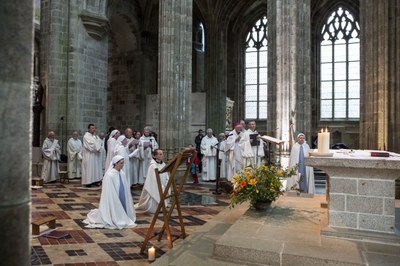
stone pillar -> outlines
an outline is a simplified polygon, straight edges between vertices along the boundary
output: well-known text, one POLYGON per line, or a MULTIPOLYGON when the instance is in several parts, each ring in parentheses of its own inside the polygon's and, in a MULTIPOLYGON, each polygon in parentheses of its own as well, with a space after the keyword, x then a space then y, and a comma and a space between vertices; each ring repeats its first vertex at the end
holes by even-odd
POLYGON ((227 35, 222 16, 219 20, 211 18, 219 16, 209 14, 210 19, 205 22, 206 35, 205 56, 205 79, 206 101, 206 128, 212 128, 216 135, 225 131, 227 84, 227 54, 226 50, 227 44, 227 35))
POLYGON ((166 151, 166 157, 171 158, 184 147, 191 143, 189 131, 190 127, 191 107, 191 90, 192 82, 191 78, 192 70, 192 24, 193 2, 185 0, 164 0, 159 2, 159 44, 158 79, 158 91, 160 102, 159 137, 160 147, 166 151))
POLYGON ((0 174, 1 178, 0 187, 0 242, 1 265, 30 265, 30 184, 31 170, 30 165, 31 143, 31 119, 32 115, 31 100, 33 45, 33 0, 14 1, 4 0, 0 3, 0 31, 4 37, 0 39, 0 44, 3 50, 0 54, 0 61, 3 65, 0 69, 0 111, 1 115, 0 126, 2 133, 0 155, 0 174))
POLYGON ((311 43, 310 42, 310 0, 268 0, 268 11, 267 15, 268 21, 269 40, 268 67, 269 96, 268 111, 268 132, 269 134, 285 141, 283 150, 286 151, 290 150, 293 139, 298 132, 304 132, 309 140, 311 137, 311 97, 310 74, 311 65, 310 60, 311 43))
POLYGON ((385 0, 377 2, 372 0, 360 1, 360 24, 362 36, 361 41, 361 60, 360 64, 361 70, 360 115, 360 148, 369 149, 386 149, 400 153, 400 104, 399 81, 400 69, 399 65, 400 55, 400 5, 399 1, 393 0, 385 0))

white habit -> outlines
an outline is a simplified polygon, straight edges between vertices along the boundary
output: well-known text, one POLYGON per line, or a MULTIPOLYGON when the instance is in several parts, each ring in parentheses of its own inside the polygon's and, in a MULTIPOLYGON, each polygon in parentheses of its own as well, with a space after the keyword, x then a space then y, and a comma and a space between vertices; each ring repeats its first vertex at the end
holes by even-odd
POLYGON ((219 152, 219 159, 221 163, 220 164, 220 178, 226 178, 226 173, 227 173, 226 169, 227 165, 227 158, 225 152, 226 140, 224 140, 220 142, 219 147, 220 151, 219 152))
MULTIPOLYGON (((297 163, 299 163, 300 146, 301 146, 300 144, 296 142, 293 146, 291 151, 289 165, 289 169, 295 167, 297 163)), ((313 167, 306 166, 306 174, 308 190, 308 193, 313 194, 315 193, 315 189, 314 174, 313 167)), ((286 189, 289 190, 296 184, 296 188, 299 188, 299 184, 297 183, 299 180, 299 175, 295 175, 287 179, 287 182, 286 189)), ((310 147, 305 141, 302 145, 303 147, 304 157, 308 157, 309 155, 310 147)))
POLYGON ((105 142, 105 139, 102 139, 101 142, 101 152, 102 168, 102 172, 104 176, 105 173, 105 169, 106 171, 105 167, 106 157, 105 142))
POLYGON ((117 141, 117 143, 114 149, 114 153, 113 151, 114 156, 120 155, 121 156, 124 158, 124 165, 122 169, 124 172, 127 179, 126 180, 130 188, 131 184, 131 173, 130 175, 131 170, 129 162, 129 156, 128 149, 125 145, 124 147, 121 142, 117 141))
MULTIPOLYGON (((131 185, 136 184, 138 184, 138 164, 137 166, 138 160, 137 156, 132 156, 132 158, 130 157, 128 162, 130 169, 129 177, 130 179, 130 183, 131 185)), ((129 139, 127 138, 128 141, 126 145, 129 154, 133 153, 137 147, 138 140, 132 137, 129 139)))
MULTIPOLYGON (((142 211, 151 213, 155 213, 156 210, 160 201, 160 196, 158 188, 156 176, 155 169, 161 170, 165 165, 165 163, 158 163, 154 160, 152 160, 148 169, 148 173, 143 188, 139 201, 135 206, 135 208, 142 211)), ((162 189, 164 191, 168 181, 169 177, 168 173, 160 174, 162 189)), ((168 206, 168 200, 165 200, 165 206, 168 206)))
POLYGON ((101 148, 101 139, 94 135, 88 132, 86 132, 83 138, 83 148, 82 171, 82 185, 86 185, 101 181, 103 175, 102 172, 101 148))
MULTIPOLYGON (((265 156, 264 151, 264 145, 262 140, 259 140, 259 145, 255 146, 251 146, 253 153, 252 163, 253 163, 259 168, 261 165, 261 161, 264 156, 265 156)), ((257 131, 253 131, 250 129, 248 129, 247 132, 249 135, 249 141, 250 139, 250 135, 255 134, 259 135, 257 131)))
POLYGON ((76 177, 81 178, 82 164, 82 143, 80 139, 75 139, 71 137, 68 141, 67 145, 68 157, 68 173, 69 179, 78 178, 76 177))
POLYGON ((243 167, 248 165, 250 163, 253 156, 253 152, 248 137, 248 133, 244 132, 237 133, 234 129, 228 136, 225 147, 225 151, 227 158, 227 178, 230 182, 234 174, 239 171, 243 169, 243 167), (241 137, 239 141, 236 141, 239 134, 241 137))
POLYGON ((115 154, 114 155, 114 150, 117 143, 117 141, 114 137, 110 137, 107 142, 107 154, 105 164, 106 169, 109 165, 110 165, 111 161, 115 154))
POLYGON ((49 182, 57 180, 57 179, 59 175, 59 161, 61 153, 61 149, 56 139, 53 141, 48 138, 46 138, 43 143, 42 149, 42 153, 44 158, 42 171, 42 175, 41 176, 44 180, 44 182, 49 182))
POLYGON ((98 228, 119 229, 135 227, 136 216, 133 204, 132 196, 130 191, 130 187, 126 182, 126 177, 123 170, 119 171, 111 167, 106 173, 103 179, 102 192, 98 209, 91 210, 88 214, 86 219, 82 222, 86 223, 88 228, 98 228), (126 205, 126 212, 119 197, 120 181, 122 179, 124 190, 126 205), (121 179, 119 176, 121 173, 121 179))
POLYGON ((139 160, 140 158, 139 166, 140 170, 139 171, 139 184, 143 184, 147 174, 150 163, 152 159, 152 152, 159 147, 154 137, 150 136, 150 137, 143 136, 140 138, 138 147, 139 149, 139 160))
POLYGON ((201 145, 201 152, 203 155, 202 163, 203 163, 202 173, 202 177, 203 181, 216 180, 217 173, 216 175, 217 159, 216 160, 217 151, 214 145, 218 145, 218 140, 213 136, 210 137, 206 135, 206 136, 202 138, 201 145))

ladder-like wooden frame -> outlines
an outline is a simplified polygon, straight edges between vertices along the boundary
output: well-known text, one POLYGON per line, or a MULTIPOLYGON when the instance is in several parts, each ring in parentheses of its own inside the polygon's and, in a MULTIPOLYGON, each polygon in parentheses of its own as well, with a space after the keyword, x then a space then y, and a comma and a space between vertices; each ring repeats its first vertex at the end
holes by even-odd
POLYGON ((167 232, 168 247, 173 249, 173 242, 179 238, 185 239, 186 235, 179 200, 180 193, 181 193, 187 177, 190 172, 191 166, 197 154, 195 149, 186 148, 179 153, 164 167, 161 170, 155 169, 156 176, 159 194, 160 194, 160 201, 156 211, 154 214, 151 224, 147 231, 144 241, 141 248, 141 253, 144 253, 149 240, 158 235, 158 241, 160 241, 165 231, 167 232), (173 240, 172 240, 169 222, 175 206, 177 210, 181 230, 180 235, 173 235, 177 237, 173 240), (186 165, 186 170, 179 186, 177 189, 175 177, 178 168, 182 163, 186 163, 187 158, 191 158, 190 163, 186 165), (162 210, 164 222, 161 231, 152 235, 156 222, 162 210), (162 190, 160 174, 169 172, 169 178, 164 191, 162 190), (165 200, 170 198, 173 197, 174 199, 168 211, 165 205, 165 200), (168 195, 170 188, 172 189, 172 193, 168 195))

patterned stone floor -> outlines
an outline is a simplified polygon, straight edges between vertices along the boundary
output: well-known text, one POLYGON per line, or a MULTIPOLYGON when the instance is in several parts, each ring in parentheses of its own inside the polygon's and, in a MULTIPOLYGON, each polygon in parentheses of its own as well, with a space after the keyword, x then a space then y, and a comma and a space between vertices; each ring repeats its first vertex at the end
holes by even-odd
MULTIPOLYGON (((89 229, 84 227, 82 221, 90 210, 98 207, 101 190, 97 189, 81 189, 78 180, 67 184, 49 184, 38 190, 32 190, 32 220, 52 215, 57 218, 56 225, 57 231, 66 231, 69 235, 59 239, 55 239, 42 236, 36 237, 32 235, 31 244, 31 265, 148 265, 147 254, 141 254, 140 249, 152 218, 150 214, 137 213, 137 227, 130 229, 119 230, 99 229, 89 229)), ((228 206, 228 198, 226 194, 215 196, 209 190, 215 186, 215 183, 197 185, 185 184, 180 200, 186 233, 189 235, 219 212, 228 206)), ((163 240, 159 241, 154 237, 148 246, 154 246, 156 250, 156 257, 161 257, 168 249, 167 242, 164 234, 163 240)), ((172 234, 179 232, 178 222, 176 213, 171 222, 172 234)), ((141 191, 136 189, 132 191, 134 203, 138 201, 141 191)), ((162 225, 162 215, 156 223, 156 229, 160 230, 162 225)), ((48 229, 46 225, 41 225, 41 231, 48 229)), ((178 239, 173 245, 178 245, 182 241, 178 239)))

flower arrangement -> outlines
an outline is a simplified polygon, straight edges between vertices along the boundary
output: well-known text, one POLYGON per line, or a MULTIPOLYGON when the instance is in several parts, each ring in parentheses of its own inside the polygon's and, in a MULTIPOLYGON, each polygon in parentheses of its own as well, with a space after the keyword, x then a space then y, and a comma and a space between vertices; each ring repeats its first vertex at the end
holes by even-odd
POLYGON ((276 200, 279 196, 283 194, 281 180, 296 174, 296 167, 289 170, 282 169, 281 167, 263 165, 258 168, 253 165, 245 168, 233 176, 232 181, 233 189, 230 195, 230 205, 233 207, 238 204, 248 201, 254 207, 256 203, 263 202, 271 202, 276 200))

